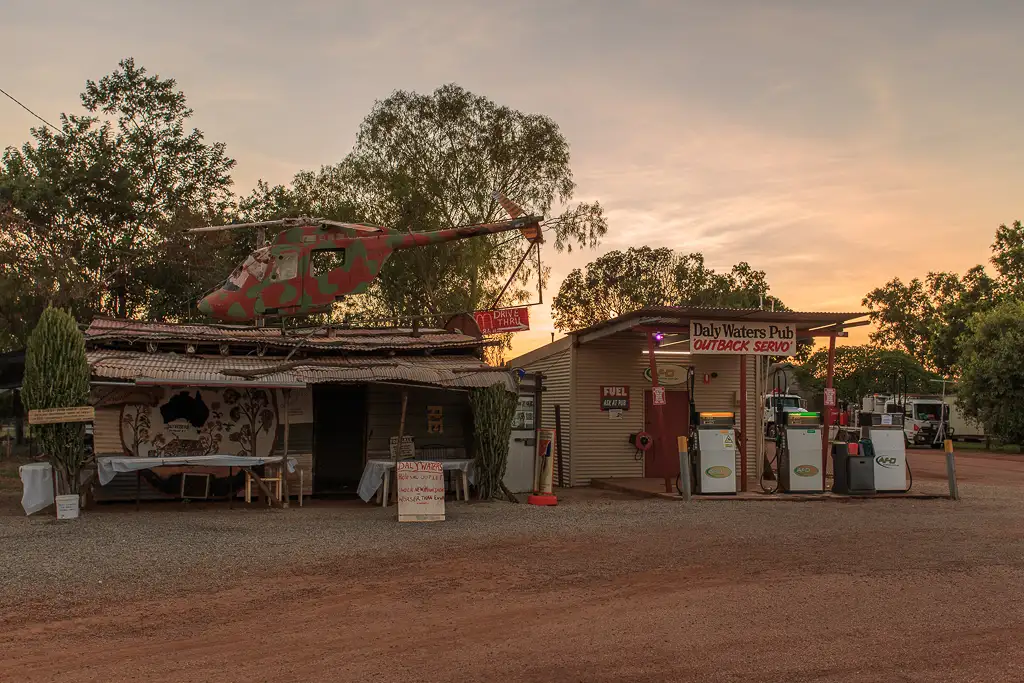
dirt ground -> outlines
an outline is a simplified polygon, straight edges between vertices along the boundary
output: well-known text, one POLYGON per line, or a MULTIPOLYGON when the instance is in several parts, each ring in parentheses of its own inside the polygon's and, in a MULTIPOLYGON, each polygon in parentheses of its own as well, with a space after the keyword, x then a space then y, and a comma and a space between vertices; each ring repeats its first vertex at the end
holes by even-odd
MULTIPOLYGON (((392 507, 315 505, 291 511, 161 508, 140 513, 113 505, 70 523, 20 516, 10 507, 0 519, 0 680, 5 681, 787 681, 1021 681, 1024 669, 1024 457, 972 454, 957 461, 963 501, 911 500, 780 504, 643 500, 596 491, 564 491, 558 508, 542 509, 524 505, 450 503, 448 522, 428 525, 398 525, 392 507)), ((915 489, 941 491, 945 485, 942 453, 912 452, 915 489)))

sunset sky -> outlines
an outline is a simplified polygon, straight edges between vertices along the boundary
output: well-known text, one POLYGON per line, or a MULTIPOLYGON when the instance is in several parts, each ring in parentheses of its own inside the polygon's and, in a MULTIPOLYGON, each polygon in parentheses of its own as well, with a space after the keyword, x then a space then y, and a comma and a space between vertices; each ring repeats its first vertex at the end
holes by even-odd
MULTIPOLYGON (((962 270, 987 259, 995 227, 1023 217, 1024 3, 1018 0, 760 1, 730 0, 613 2, 609 0, 287 2, 192 0, 153 2, 7 0, 0 23, 0 87, 54 123, 61 112, 82 113, 78 96, 87 78, 100 78, 128 55, 152 72, 177 79, 196 112, 193 123, 237 158, 236 191, 246 193, 259 179, 286 184, 297 170, 338 162, 352 146, 359 122, 377 100, 400 88, 428 92, 449 81, 513 107, 554 117, 571 145, 578 200, 599 199, 609 214, 610 232, 598 251, 556 255, 550 246, 543 254, 554 276, 544 301, 550 301, 564 275, 605 251, 648 244, 704 253, 710 266, 724 270, 742 259, 767 272, 773 292, 791 307, 807 310, 859 310, 864 293, 896 275, 908 279, 935 270, 962 270)), ((37 121, 4 97, 0 99, 0 146, 22 144, 37 121)), ((533 331, 517 336, 515 354, 549 340, 551 324, 547 305, 532 309, 533 331)))

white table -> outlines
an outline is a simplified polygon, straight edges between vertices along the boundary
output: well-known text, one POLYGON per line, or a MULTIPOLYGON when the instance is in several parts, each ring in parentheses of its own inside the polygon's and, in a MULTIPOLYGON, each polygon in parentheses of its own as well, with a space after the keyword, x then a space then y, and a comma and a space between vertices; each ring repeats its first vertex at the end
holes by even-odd
MULTIPOLYGON (((382 505, 387 507, 388 503, 391 474, 395 467, 395 462, 389 459, 369 459, 366 463, 358 487, 358 493, 361 499, 368 503, 376 494, 382 505)), ((457 471, 462 474, 456 481, 456 500, 458 500, 460 484, 462 491, 463 499, 468 501, 468 485, 473 482, 474 476, 472 469, 473 459, 446 459, 442 460, 422 459, 420 461, 428 461, 441 462, 443 471, 457 471)))

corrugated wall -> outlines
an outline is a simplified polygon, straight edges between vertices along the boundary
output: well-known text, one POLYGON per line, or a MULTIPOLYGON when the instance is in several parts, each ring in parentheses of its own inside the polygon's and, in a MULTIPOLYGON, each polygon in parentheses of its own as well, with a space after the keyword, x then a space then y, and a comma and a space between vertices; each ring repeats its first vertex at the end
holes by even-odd
MULTIPOLYGON (((643 373, 649 367, 645 336, 625 333, 581 345, 576 351, 576 393, 574 399, 574 434, 578 435, 573 444, 574 459, 572 486, 588 485, 592 478, 631 477, 644 476, 642 459, 638 461, 634 456, 635 450, 628 442, 628 434, 642 430, 644 425, 644 392, 652 386, 643 373), (618 420, 611 420, 608 412, 600 411, 600 389, 601 385, 626 385, 630 386, 631 408, 618 420)), ((706 355, 657 355, 659 365, 694 366, 696 371, 695 402, 697 411, 729 411, 739 413, 740 374, 738 357, 706 355), (703 383, 704 374, 718 373, 707 385, 703 383)), ((755 443, 755 410, 758 404, 754 391, 753 359, 748 357, 748 407, 746 436, 749 474, 756 472, 755 443)), ((667 391, 686 390, 685 384, 666 386, 667 391)), ((741 463, 737 452, 737 471, 741 463)))
POLYGON ((555 416, 555 406, 560 404, 562 434, 560 441, 562 448, 558 451, 564 480, 560 483, 558 478, 559 464, 556 460, 554 477, 556 486, 563 485, 570 485, 571 474, 573 463, 572 455, 571 396, 571 360, 574 350, 566 344, 564 349, 557 350, 552 354, 534 361, 529 361, 521 366, 531 373, 542 373, 544 390, 541 397, 540 427, 554 429, 556 425, 555 416))
MULTIPOLYGON (((404 433, 413 438, 417 455, 451 458, 471 458, 469 440, 472 424, 467 392, 413 387, 409 387, 404 433), (442 411, 442 434, 432 433, 428 430, 428 406, 440 406, 442 411)), ((390 458, 389 438, 398 435, 401 412, 401 388, 394 386, 371 384, 368 392, 367 459, 390 458)))

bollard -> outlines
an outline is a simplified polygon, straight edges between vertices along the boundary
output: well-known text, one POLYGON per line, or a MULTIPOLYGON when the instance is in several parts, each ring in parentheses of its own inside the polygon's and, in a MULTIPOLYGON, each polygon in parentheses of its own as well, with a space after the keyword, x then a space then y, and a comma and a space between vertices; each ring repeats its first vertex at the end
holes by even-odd
POLYGON ((677 437, 679 454, 681 491, 684 500, 689 502, 691 498, 691 469, 689 465, 688 442, 687 437, 682 436, 677 437))
POLYGON ((952 441, 951 439, 945 439, 944 445, 946 460, 947 477, 949 486, 949 495, 952 500, 959 500, 959 496, 956 478, 955 465, 952 441))

